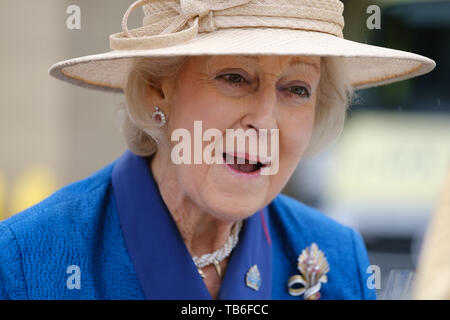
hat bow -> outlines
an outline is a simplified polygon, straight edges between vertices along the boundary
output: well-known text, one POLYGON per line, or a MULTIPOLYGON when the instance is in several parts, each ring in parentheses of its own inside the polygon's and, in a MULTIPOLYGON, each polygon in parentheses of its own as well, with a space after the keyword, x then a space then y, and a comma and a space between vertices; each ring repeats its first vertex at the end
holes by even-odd
POLYGON ((342 31, 344 26, 343 11, 343 3, 337 0, 242 0, 139 0, 131 5, 125 13, 122 22, 122 32, 110 36, 111 50, 131 50, 154 49, 172 46, 183 43, 196 38, 199 33, 212 32, 220 29, 241 28, 282 28, 322 32, 343 38, 342 31), (142 27, 132 30, 128 30, 128 18, 133 11, 142 6, 145 14, 142 27))

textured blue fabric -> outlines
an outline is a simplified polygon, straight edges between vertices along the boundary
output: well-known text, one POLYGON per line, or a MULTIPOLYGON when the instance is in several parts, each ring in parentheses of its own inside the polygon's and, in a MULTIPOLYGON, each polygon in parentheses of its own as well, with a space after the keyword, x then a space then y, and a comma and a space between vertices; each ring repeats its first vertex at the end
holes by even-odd
POLYGON ((0 223, 0 277, 2 281, 2 299, 143 299, 144 295, 137 279, 126 249, 116 212, 115 203, 111 188, 111 171, 114 165, 110 165, 87 179, 64 188, 37 205, 0 223), (67 289, 67 280, 71 274, 66 271, 72 265, 79 265, 81 273, 81 289, 67 289))
MULTIPOLYGON (((113 163, 86 179, 63 188, 39 204, 0 223, 0 299, 145 299, 144 292, 140 284, 128 252, 119 220, 112 184, 113 163), (66 271, 73 265, 79 266, 81 273, 81 289, 67 289, 67 279, 72 275, 66 271)), ((341 225, 319 212, 285 196, 280 195, 269 205, 268 216, 268 227, 272 242, 273 266, 272 299, 302 299, 288 295, 286 284, 289 277, 299 272, 296 268, 297 258, 304 248, 315 242, 325 254, 330 265, 327 282, 321 289, 322 299, 375 299, 375 292, 366 287, 368 259, 364 244, 359 234, 351 228, 341 225)))
POLYGON ((271 212, 269 216, 271 229, 271 236, 273 244, 273 299, 294 300, 299 298, 288 295, 286 288, 286 282, 289 277, 299 273, 296 265, 298 256, 303 249, 315 242, 324 253, 330 266, 327 283, 322 285, 320 292, 323 300, 338 300, 342 299, 365 300, 377 299, 375 289, 369 289, 366 284, 369 276, 366 271, 369 265, 369 261, 364 243, 358 232, 351 228, 340 224, 320 212, 284 195, 279 195, 272 203, 269 208, 271 212))
MULTIPOLYGON (((211 299, 211 296, 195 265, 172 216, 161 197, 157 185, 154 180, 146 158, 135 155, 128 150, 117 160, 112 173, 112 184, 117 206, 118 216, 130 257, 140 283, 147 299, 156 299, 160 300, 169 299, 183 300, 194 299, 211 299)), ((222 282, 219 294, 219 300, 237 300, 241 299, 262 300, 271 299, 272 287, 272 250, 269 239, 265 235, 262 221, 266 211, 266 207, 259 213, 254 214, 245 220, 244 224, 239 236, 239 241, 229 259, 225 275, 222 282), (260 272, 261 284, 259 290, 254 290, 246 286, 245 277, 248 271, 253 265, 257 265, 260 272)))

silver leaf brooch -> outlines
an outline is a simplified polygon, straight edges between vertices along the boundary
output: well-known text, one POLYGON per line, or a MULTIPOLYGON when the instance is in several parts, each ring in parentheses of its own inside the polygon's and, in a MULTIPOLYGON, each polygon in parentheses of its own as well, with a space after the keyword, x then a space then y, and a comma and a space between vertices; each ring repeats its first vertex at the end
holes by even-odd
POLYGON ((327 274, 329 270, 329 265, 323 252, 318 247, 317 243, 312 243, 310 247, 305 248, 299 256, 297 267, 300 273, 301 274, 296 274, 290 277, 287 283, 289 294, 293 296, 299 296, 303 295, 304 300, 318 300, 321 296, 320 291, 322 283, 326 283, 328 281, 327 274))

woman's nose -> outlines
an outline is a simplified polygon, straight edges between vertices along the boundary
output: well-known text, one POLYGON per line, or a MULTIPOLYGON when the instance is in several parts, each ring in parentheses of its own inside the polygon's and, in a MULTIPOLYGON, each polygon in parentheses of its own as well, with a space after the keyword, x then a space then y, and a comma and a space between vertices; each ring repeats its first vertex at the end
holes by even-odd
POLYGON ((260 129, 277 129, 278 127, 277 123, 278 115, 277 92, 273 85, 267 85, 261 88, 255 93, 251 102, 247 106, 245 115, 241 121, 245 129, 253 128, 257 130, 260 129))

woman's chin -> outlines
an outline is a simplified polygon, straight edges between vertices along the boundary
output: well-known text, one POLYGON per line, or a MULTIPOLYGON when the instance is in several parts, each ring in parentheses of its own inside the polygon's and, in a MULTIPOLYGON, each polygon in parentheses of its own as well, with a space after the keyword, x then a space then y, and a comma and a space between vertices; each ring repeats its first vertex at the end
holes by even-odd
POLYGON ((222 201, 223 206, 216 205, 217 203, 213 204, 208 212, 209 212, 216 218, 223 221, 236 221, 245 219, 251 216, 257 212, 262 209, 263 206, 255 203, 239 203, 237 200, 234 204, 228 203, 223 203, 222 201))
POLYGON ((190 190, 197 190, 196 194, 191 194, 191 198, 204 210, 219 219, 226 221, 234 221, 244 219, 261 210, 268 202, 272 194, 277 195, 276 187, 272 185, 272 180, 270 176, 264 175, 249 174, 237 172, 225 164, 220 165, 211 165, 202 173, 190 174, 185 177, 186 185, 190 185, 190 190))
POLYGON ((246 188, 242 186, 228 185, 217 185, 205 188, 204 191, 203 201, 208 208, 207 212, 209 212, 221 220, 238 220, 245 219, 263 208, 267 202, 269 185, 265 184, 259 185, 255 188, 246 188))

